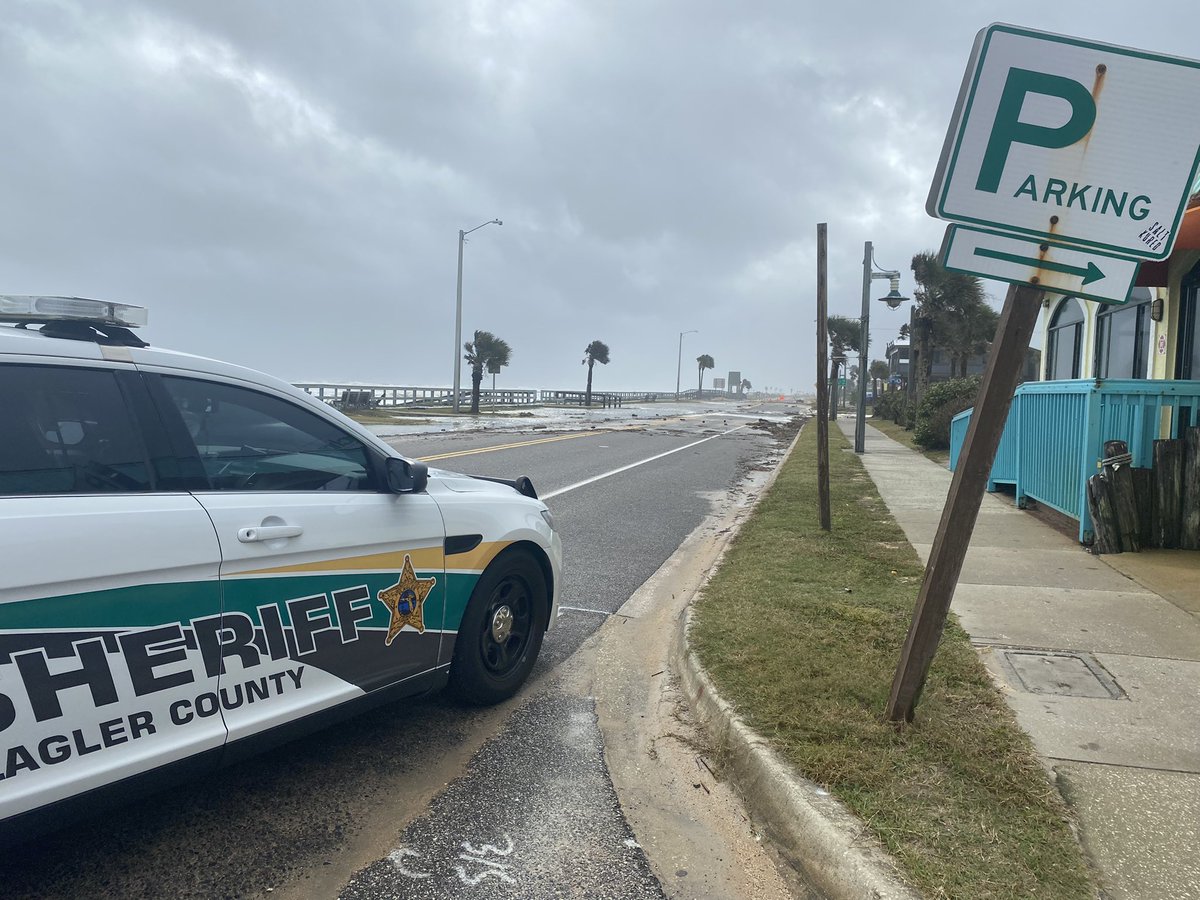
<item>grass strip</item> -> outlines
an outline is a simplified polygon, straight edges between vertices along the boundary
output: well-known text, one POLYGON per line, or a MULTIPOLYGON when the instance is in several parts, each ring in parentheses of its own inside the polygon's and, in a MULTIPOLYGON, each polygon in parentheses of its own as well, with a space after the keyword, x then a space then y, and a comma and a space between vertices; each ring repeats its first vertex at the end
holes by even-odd
POLYGON ((950 619, 913 724, 898 730, 881 718, 922 576, 922 565, 844 437, 834 428, 830 434, 832 532, 822 532, 817 524, 816 427, 809 423, 778 478, 733 543, 698 603, 690 640, 719 689, 745 720, 806 776, 839 797, 873 829, 919 890, 931 897, 1084 899, 1095 895, 1094 883, 1072 832, 1066 808, 953 614, 950 619))

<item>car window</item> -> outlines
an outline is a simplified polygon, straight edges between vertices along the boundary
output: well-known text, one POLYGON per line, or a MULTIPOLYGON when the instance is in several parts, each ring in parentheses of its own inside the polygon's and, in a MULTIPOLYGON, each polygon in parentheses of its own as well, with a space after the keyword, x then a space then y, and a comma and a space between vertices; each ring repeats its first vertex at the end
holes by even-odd
POLYGON ((152 488, 145 451, 113 371, 98 369, 0 364, 0 479, 0 495, 138 492, 152 488))
POLYGON ((362 443, 330 422, 290 402, 261 392, 221 383, 167 376, 161 382, 178 410, 197 449, 213 490, 290 491, 342 491, 377 490, 368 454, 362 443))

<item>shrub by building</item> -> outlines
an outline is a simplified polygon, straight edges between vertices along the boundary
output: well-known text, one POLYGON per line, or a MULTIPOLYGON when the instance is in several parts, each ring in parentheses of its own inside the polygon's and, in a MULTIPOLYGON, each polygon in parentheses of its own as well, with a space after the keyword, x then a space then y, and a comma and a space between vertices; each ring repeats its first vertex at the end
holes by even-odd
POLYGON ((955 415, 973 406, 981 384, 981 376, 953 379, 930 385, 916 411, 913 439, 916 444, 927 450, 941 450, 949 447, 951 421, 955 415))

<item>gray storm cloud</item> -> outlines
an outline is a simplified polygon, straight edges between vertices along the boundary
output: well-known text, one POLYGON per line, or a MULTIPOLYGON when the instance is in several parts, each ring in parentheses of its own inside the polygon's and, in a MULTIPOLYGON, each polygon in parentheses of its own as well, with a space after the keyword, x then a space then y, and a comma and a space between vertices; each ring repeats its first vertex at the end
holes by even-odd
MULTIPOLYGON (((686 328, 685 372, 700 352, 714 356, 718 374, 738 368, 757 385, 809 391, 813 381, 815 224, 830 222, 831 311, 856 315, 862 241, 873 240, 881 263, 904 270, 913 253, 937 246, 943 227, 923 213, 924 198, 974 33, 996 19, 1069 34, 1086 22, 1087 37, 1188 56, 1187 36, 1170 26, 1191 9, 1177 1, 1136 22, 1085 3, 922 3, 512 2, 336 3, 83 3, 5 1, 0 4, 0 113, 4 131, 0 194, 0 292, 91 295, 149 306, 153 343, 248 364, 293 380, 350 380, 405 384, 447 384, 451 375, 457 231, 499 216, 505 223, 470 236, 464 266, 464 330, 487 329, 509 340, 514 358, 499 380, 510 387, 580 387, 582 349, 594 338, 610 344, 613 362, 597 371, 598 388, 662 390, 673 387, 678 333, 686 328)), ((895 335, 903 313, 873 320, 874 355, 895 335)))

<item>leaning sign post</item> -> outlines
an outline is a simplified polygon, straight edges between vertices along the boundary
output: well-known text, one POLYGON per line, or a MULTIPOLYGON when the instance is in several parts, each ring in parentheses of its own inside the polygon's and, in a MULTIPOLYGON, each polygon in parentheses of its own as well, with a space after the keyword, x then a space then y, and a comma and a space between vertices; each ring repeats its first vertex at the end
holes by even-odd
POLYGON ((1127 303, 1141 260, 1163 260, 1170 254, 1200 159, 1200 62, 999 24, 981 30, 975 41, 926 206, 931 216, 951 221, 940 253, 946 269, 1010 283, 979 393, 932 548, 887 705, 888 721, 911 721, 944 626, 1029 342, 1046 291, 1110 303, 1127 303))

